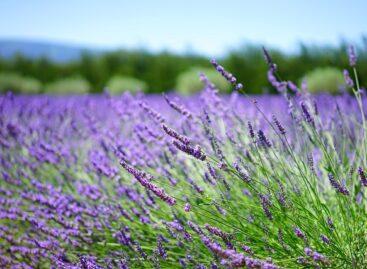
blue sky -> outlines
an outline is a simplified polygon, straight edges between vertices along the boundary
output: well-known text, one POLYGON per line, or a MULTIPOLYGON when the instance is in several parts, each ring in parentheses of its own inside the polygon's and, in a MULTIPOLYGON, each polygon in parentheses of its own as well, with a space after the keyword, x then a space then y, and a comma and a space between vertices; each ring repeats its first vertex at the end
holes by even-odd
POLYGON ((307 43, 325 43, 334 44, 344 38, 350 41, 358 40, 362 34, 367 32, 367 0, 342 1, 338 0, 331 1, 319 0, 297 1, 286 0, 268 1, 263 0, 241 1, 203 1, 195 0, 174 1, 153 0, 149 1, 85 0, 64 0, 60 1, 38 0, 0 0, 0 38, 10 38, 51 41, 109 48, 122 47, 138 47, 153 50, 167 49, 178 52, 194 51, 211 55, 219 54, 244 42, 250 42, 273 46, 292 51, 301 40, 307 43))

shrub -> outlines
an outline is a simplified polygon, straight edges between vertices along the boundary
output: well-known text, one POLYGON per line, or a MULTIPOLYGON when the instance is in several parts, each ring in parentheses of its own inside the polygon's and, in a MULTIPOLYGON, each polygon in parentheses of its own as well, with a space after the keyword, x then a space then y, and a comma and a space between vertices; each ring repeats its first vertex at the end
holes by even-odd
POLYGON ((33 78, 29 77, 24 77, 16 73, 1 73, 0 76, 0 92, 12 91, 18 93, 32 94, 39 93, 41 88, 41 83, 37 80, 33 78))
POLYGON ((226 80, 217 72, 211 68, 206 68, 194 67, 182 73, 178 76, 176 86, 176 90, 183 95, 187 95, 191 94, 196 93, 203 89, 203 85, 199 78, 199 73, 204 73, 209 79, 213 83, 217 86, 217 88, 224 92, 228 92, 230 86, 226 80))
POLYGON ((89 92, 90 90, 90 83, 83 78, 79 77, 69 77, 71 78, 67 78, 61 79, 49 84, 46 86, 44 91, 49 94, 85 94, 89 92))
POLYGON ((147 85, 145 82, 132 77, 122 76, 114 76, 108 81, 107 86, 109 93, 115 95, 128 91, 135 93, 139 91, 146 91, 147 87, 147 85))
POLYGON ((333 67, 324 67, 322 68, 318 68, 306 74, 303 79, 306 80, 308 87, 310 92, 314 93, 325 92, 329 92, 334 94, 339 92, 341 88, 345 84, 342 72, 338 69, 333 67))

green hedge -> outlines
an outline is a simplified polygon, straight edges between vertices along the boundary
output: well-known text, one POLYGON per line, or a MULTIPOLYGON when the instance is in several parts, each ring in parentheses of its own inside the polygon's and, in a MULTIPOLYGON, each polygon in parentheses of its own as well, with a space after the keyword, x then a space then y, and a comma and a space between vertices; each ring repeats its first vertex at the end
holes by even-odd
POLYGON ((46 85, 44 92, 50 94, 85 94, 89 92, 91 87, 90 86, 89 82, 83 78, 79 77, 71 77, 67 78, 61 79, 46 85))
POLYGON ((108 81, 107 86, 106 84, 109 93, 113 95, 119 94, 124 92, 129 91, 133 93, 140 91, 144 92, 147 88, 147 84, 143 81, 136 79, 132 77, 122 76, 114 76, 108 81))
POLYGON ((340 92, 340 89, 345 85, 344 78, 342 73, 339 69, 332 67, 325 67, 321 68, 318 68, 306 74, 303 79, 307 82, 308 89, 312 93, 327 92, 335 94, 340 92))
POLYGON ((0 92, 3 92, 12 91, 16 93, 31 94, 35 94, 40 92, 41 88, 41 83, 36 79, 29 77, 25 77, 20 75, 16 73, 0 73, 0 92))
POLYGON ((230 88, 229 84, 217 71, 212 68, 198 67, 194 67, 180 74, 177 79, 176 86, 176 91, 184 95, 188 95, 191 94, 196 93, 203 89, 204 85, 199 78, 200 73, 204 73, 210 80, 211 82, 215 84, 218 89, 222 92, 228 92, 230 88))

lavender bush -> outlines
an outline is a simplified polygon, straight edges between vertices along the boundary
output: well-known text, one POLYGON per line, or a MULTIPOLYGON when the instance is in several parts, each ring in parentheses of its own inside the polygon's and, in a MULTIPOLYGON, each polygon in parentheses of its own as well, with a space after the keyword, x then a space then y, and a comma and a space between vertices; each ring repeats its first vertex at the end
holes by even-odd
POLYGON ((351 70, 344 72, 347 86, 354 94, 310 96, 304 83, 300 90, 294 83, 281 79, 270 55, 264 50, 266 60, 269 66, 268 79, 281 94, 277 96, 246 96, 246 87, 241 84, 216 61, 212 61, 215 69, 226 78, 235 90, 230 96, 219 96, 215 86, 202 74, 203 90, 200 95, 187 98, 136 95, 108 96, 51 97, 14 96, 10 93, 0 97, 0 118, 1 175, 0 194, 0 268, 277 268, 363 268, 367 266, 366 207, 365 189, 367 182, 365 95, 358 83, 356 53, 351 49, 351 70))

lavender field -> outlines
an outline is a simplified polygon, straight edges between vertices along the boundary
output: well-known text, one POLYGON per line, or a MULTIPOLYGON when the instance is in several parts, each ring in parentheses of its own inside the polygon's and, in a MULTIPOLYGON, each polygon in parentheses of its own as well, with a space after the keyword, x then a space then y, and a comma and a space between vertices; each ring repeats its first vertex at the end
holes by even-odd
POLYGON ((123 94, 119 96, 103 95, 68 96, 32 96, 5 94, 0 97, 0 268, 249 268, 366 268, 367 235, 366 230, 367 145, 366 140, 366 92, 358 85, 356 55, 350 50, 350 64, 345 71, 345 92, 339 95, 310 94, 305 83, 301 88, 292 82, 280 79, 277 67, 265 50, 265 58, 269 67, 268 80, 280 94, 252 96, 246 95, 246 80, 242 84, 214 60, 213 67, 234 87, 231 95, 220 95, 215 86, 202 74, 203 91, 199 94, 187 98, 171 94, 163 95, 123 94))

